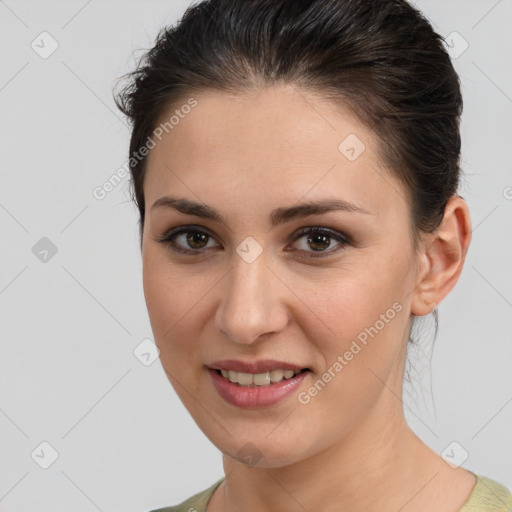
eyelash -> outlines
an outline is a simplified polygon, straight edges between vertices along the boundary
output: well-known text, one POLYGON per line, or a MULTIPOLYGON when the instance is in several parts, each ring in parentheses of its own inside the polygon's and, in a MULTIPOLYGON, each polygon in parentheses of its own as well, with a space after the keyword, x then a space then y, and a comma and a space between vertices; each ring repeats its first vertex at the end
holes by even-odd
MULTIPOLYGON (((316 252, 304 251, 310 255, 306 257, 324 257, 329 256, 343 249, 350 243, 348 237, 344 236, 340 233, 331 229, 316 226, 303 228, 294 236, 292 242, 295 242, 301 238, 312 233, 326 235, 340 243, 339 247, 333 250, 316 252)), ((199 233, 207 235, 210 239, 215 238, 203 229, 199 229, 193 226, 184 226, 171 231, 162 237, 155 238, 157 242, 164 244, 172 250, 176 252, 192 255, 199 255, 205 250, 201 249, 184 249, 173 244, 177 236, 184 233, 199 233)))

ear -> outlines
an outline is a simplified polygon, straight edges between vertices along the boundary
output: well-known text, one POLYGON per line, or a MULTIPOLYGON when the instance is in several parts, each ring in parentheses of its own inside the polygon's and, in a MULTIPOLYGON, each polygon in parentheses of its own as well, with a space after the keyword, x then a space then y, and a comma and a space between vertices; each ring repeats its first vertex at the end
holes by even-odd
POLYGON ((415 288, 412 294, 411 303, 411 313, 418 316, 427 315, 437 306, 452 289, 458 280, 462 270, 471 239, 471 223, 469 209, 466 202, 460 196, 456 195, 450 198, 446 205, 442 222, 435 231, 425 236, 424 242, 419 256, 420 260, 415 288))

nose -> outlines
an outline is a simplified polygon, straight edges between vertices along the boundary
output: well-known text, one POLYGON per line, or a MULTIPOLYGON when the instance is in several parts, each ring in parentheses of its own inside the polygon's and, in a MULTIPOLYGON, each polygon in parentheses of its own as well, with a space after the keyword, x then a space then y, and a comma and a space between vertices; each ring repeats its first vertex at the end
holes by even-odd
POLYGON ((215 318, 217 327, 224 336, 233 341, 240 344, 253 344, 265 338, 270 334, 282 331, 288 324, 289 318, 283 295, 286 291, 286 287, 276 274, 276 271, 268 267, 263 253, 255 261, 248 263, 235 253, 233 267, 224 280, 225 284, 221 291, 222 297, 215 318))

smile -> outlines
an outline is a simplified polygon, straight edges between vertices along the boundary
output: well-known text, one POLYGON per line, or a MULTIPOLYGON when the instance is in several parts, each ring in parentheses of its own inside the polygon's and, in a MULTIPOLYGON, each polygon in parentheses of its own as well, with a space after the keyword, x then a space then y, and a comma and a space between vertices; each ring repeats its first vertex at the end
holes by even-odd
POLYGON ((275 369, 267 372, 254 374, 250 373, 238 372, 231 370, 216 370, 220 374, 226 379, 235 384, 246 387, 260 387, 269 386, 276 383, 293 378, 296 375, 306 370, 275 369))
POLYGON ((252 373, 238 372, 231 370, 208 368, 214 387, 219 395, 228 403, 237 407, 252 409, 271 406, 282 401, 296 393, 304 380, 308 378, 312 372, 308 369, 297 370, 285 369, 276 369, 261 373, 252 373))

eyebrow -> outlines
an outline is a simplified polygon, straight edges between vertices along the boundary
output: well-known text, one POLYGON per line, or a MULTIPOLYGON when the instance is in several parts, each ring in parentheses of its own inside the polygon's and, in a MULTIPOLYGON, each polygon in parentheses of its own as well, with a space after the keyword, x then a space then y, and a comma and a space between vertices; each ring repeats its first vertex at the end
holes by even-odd
MULTIPOLYGON (((292 220, 334 211, 339 211, 352 212, 370 215, 375 215, 375 214, 355 204, 342 199, 332 198, 327 198, 321 200, 311 201, 288 207, 280 207, 273 210, 270 215, 271 225, 274 227, 278 225, 292 220)), ((191 215, 220 222, 226 224, 225 220, 219 212, 212 207, 189 199, 167 196, 163 196, 155 201, 151 207, 151 210, 160 207, 170 208, 178 211, 184 214, 191 215)))

